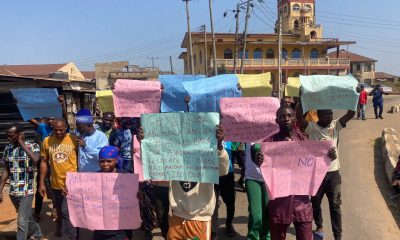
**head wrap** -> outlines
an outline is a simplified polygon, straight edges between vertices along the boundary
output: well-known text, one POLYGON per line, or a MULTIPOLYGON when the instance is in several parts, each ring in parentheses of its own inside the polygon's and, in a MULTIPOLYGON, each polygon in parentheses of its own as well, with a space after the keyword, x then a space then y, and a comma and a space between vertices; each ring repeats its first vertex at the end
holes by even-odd
POLYGON ((76 117, 76 123, 79 124, 93 124, 94 120, 92 115, 88 109, 81 109, 77 112, 76 117))
POLYGON ((99 152, 99 159, 113 159, 118 157, 118 148, 114 146, 105 146, 101 148, 99 152))

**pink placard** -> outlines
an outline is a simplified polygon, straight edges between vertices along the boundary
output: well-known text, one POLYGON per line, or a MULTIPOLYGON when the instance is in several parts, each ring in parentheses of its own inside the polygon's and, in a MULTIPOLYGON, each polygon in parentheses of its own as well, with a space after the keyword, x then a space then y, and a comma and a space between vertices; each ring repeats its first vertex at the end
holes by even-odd
POLYGON ((263 140, 275 133, 279 128, 275 121, 277 111, 280 106, 279 100, 277 98, 269 97, 245 97, 241 98, 224 98, 220 100, 221 114, 222 117, 221 122, 225 130, 225 141, 244 142, 255 142, 263 140))
POLYGON ((161 85, 159 81, 149 81, 132 80, 118 79, 115 84, 113 94, 114 109, 116 117, 140 117, 141 114, 148 113, 160 113, 161 89, 161 85))
POLYGON ((134 173, 139 175, 139 181, 142 182, 144 181, 143 172, 142 162, 141 155, 141 146, 139 141, 137 139, 135 134, 133 137, 134 141, 133 142, 134 156, 133 161, 134 159, 134 173))
POLYGON ((264 162, 261 168, 262 174, 266 184, 270 198, 273 199, 295 195, 307 195, 314 196, 317 192, 327 172, 331 160, 327 155, 329 150, 333 145, 333 141, 284 141, 280 142, 263 142, 261 146, 264 157, 264 162))
POLYGON ((68 190, 67 202, 71 222, 73 226, 93 230, 111 230, 134 229, 139 228, 141 224, 139 206, 137 195, 139 183, 137 174, 121 173, 76 173, 68 172, 66 182, 68 190))

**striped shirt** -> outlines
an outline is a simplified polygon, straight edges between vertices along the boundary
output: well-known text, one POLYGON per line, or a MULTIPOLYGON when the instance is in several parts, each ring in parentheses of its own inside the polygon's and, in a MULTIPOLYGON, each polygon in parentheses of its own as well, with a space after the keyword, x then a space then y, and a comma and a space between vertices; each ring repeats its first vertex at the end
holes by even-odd
MULTIPOLYGON (((34 162, 28 156, 21 146, 15 147, 11 144, 10 144, 5 147, 3 156, 3 160, 8 167, 10 172, 9 174, 10 188, 10 195, 18 197, 22 197, 34 194, 34 171, 33 166, 34 162)), ((40 149, 38 144, 34 143, 25 142, 25 145, 35 154, 39 154, 40 149)))

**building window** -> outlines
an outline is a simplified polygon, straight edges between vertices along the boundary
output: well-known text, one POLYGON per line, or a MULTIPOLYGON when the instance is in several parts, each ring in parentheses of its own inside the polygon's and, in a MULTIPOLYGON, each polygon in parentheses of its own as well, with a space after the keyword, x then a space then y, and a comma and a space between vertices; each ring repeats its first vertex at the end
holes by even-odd
POLYGON ((304 8, 305 12, 311 12, 312 10, 312 6, 309 4, 305 4, 304 8))
POLYGON ((287 10, 287 5, 285 5, 284 8, 284 13, 287 13, 288 9, 287 10))
POLYGON ((262 59, 263 52, 262 51, 260 48, 258 48, 254 50, 253 54, 253 58, 256 59, 262 59))
POLYGON ((282 58, 287 58, 288 56, 288 51, 284 48, 282 48, 282 58))
POLYGON ((195 67, 197 65, 197 61, 196 54, 193 56, 193 61, 195 67))
POLYGON ((311 33, 310 34, 312 39, 316 39, 317 38, 317 34, 316 31, 311 31, 311 33))
POLYGON ((294 4, 293 7, 293 11, 296 12, 300 11, 300 5, 298 4, 294 4))
POLYGON ((300 55, 302 55, 300 50, 296 48, 292 51, 292 57, 293 59, 297 59, 303 57, 300 55))
MULTIPOLYGON (((239 52, 238 56, 239 54, 239 59, 242 59, 243 51, 243 49, 240 49, 239 52)), ((246 48, 245 55, 245 59, 248 59, 249 58, 248 51, 246 48)))
POLYGON ((200 50, 199 55, 199 63, 202 64, 203 60, 202 50, 201 52, 200 50))
POLYGON ((299 22, 300 21, 296 20, 294 22, 294 28, 297 28, 295 29, 299 28, 299 22))
POLYGON ((365 64, 364 69, 365 72, 371 72, 372 70, 371 64, 365 64))
POLYGON ((233 59, 233 54, 231 49, 229 48, 227 49, 225 49, 224 52, 224 59, 233 59))
POLYGON ((357 72, 361 71, 361 64, 356 64, 356 71, 359 71, 357 72))
POLYGON ((267 48, 266 54, 266 58, 269 59, 273 59, 274 57, 274 50, 270 48, 268 50, 267 48))
POLYGON ((320 53, 319 53, 318 49, 314 48, 310 51, 310 58, 314 58, 312 59, 319 58, 320 57, 320 53))

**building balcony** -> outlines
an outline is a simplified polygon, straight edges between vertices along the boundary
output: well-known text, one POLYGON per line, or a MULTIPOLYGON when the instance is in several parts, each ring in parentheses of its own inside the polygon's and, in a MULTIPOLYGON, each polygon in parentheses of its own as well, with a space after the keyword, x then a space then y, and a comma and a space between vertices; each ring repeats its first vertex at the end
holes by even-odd
MULTIPOLYGON (((298 59, 282 59, 282 67, 290 69, 304 69, 305 67, 309 68, 322 69, 350 69, 350 59, 346 58, 300 58, 298 59)), ((249 68, 274 69, 278 68, 278 59, 246 59, 244 62, 244 67, 249 68)), ((221 66, 223 65, 228 69, 233 68, 234 64, 234 59, 217 59, 217 66, 221 66)), ((240 67, 241 63, 241 59, 237 59, 237 67, 240 67)), ((213 61, 210 61, 211 67, 213 67, 213 61)))

